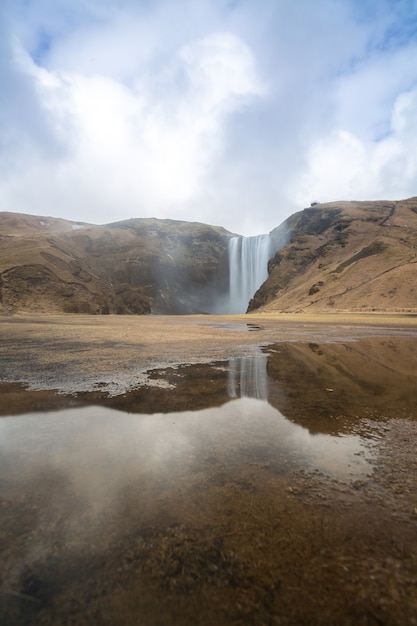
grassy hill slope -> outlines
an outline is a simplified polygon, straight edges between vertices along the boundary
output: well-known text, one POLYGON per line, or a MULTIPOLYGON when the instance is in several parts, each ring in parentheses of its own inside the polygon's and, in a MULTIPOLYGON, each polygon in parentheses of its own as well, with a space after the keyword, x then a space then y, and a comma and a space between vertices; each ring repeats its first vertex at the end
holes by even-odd
POLYGON ((28 312, 65 313, 181 313, 206 311, 217 295, 228 290, 228 270, 227 247, 230 234, 223 229, 196 223, 168 220, 146 219, 134 219, 103 226, 76 223, 58 219, 0 212, 0 311, 4 313, 28 312))
POLYGON ((269 278, 255 295, 249 306, 249 311, 257 309, 272 312, 312 312, 337 310, 346 311, 412 311, 417 310, 417 197, 402 201, 342 202, 319 204, 294 214, 271 234, 277 239, 288 233, 288 243, 278 251, 269 263, 269 278))

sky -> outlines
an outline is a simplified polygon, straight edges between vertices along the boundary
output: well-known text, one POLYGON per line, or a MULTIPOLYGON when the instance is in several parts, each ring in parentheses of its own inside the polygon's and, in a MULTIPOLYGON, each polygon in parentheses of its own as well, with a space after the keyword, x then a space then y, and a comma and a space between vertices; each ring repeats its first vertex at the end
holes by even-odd
POLYGON ((417 0, 2 0, 0 8, 0 211, 11 211, 102 224, 130 218, 151 217, 206 222, 246 236, 268 232, 292 214, 318 201, 400 199, 417 195, 417 0))

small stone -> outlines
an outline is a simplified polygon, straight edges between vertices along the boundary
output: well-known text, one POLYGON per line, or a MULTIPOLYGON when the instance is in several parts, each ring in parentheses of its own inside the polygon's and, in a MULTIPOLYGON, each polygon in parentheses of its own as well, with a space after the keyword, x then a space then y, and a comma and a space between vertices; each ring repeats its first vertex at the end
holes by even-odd
POLYGON ((352 485, 353 488, 358 490, 363 488, 366 486, 366 482, 361 480, 357 480, 353 482, 352 485))

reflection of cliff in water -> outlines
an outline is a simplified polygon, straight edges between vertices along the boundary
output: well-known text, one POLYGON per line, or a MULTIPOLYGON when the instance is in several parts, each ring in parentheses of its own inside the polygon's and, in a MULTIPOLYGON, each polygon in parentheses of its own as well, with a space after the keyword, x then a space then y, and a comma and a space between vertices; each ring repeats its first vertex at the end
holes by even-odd
POLYGON ((269 349, 267 368, 268 382, 268 401, 288 418, 301 424, 316 432, 344 432, 350 429, 353 420, 359 416, 380 417, 417 417, 417 340, 411 336, 391 338, 370 338, 348 343, 329 343, 325 344, 305 343, 293 343, 277 344, 269 349))
POLYGON ((293 343, 277 344, 267 349, 266 353, 229 360, 228 391, 230 397, 248 397, 266 400, 287 418, 306 427, 312 432, 337 434, 346 433, 356 428, 360 417, 380 418, 385 417, 417 417, 417 340, 410 337, 393 338, 369 338, 354 342, 321 344, 309 343, 293 343))
POLYGON ((252 398, 267 401, 288 419, 308 428, 310 432, 336 434, 352 432, 361 417, 417 417, 417 339, 410 337, 370 338, 352 342, 319 344, 311 343, 279 343, 255 354, 232 358, 227 362, 171 367, 148 372, 150 386, 141 386, 129 393, 111 397, 99 389, 92 393, 80 393, 75 396, 59 396, 50 391, 24 391, 20 385, 7 384, 1 385, 0 402, 0 416, 95 404, 132 413, 147 413, 181 411, 195 411, 225 404, 231 398, 252 398))

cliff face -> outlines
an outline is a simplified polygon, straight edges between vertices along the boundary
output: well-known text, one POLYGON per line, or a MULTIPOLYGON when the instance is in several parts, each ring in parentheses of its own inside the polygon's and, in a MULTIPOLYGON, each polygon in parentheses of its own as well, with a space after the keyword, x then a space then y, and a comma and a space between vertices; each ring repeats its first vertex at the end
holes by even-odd
MULTIPOLYGON (((223 229, 203 224, 171 220, 135 219, 102 226, 97 226, 58 219, 0 212, 0 313, 32 312, 36 313, 145 314, 151 313, 172 314, 215 312, 217 303, 226 297, 229 287, 228 242, 233 235, 223 229)), ((356 311, 382 310, 401 311, 417 311, 417 197, 402 201, 358 202, 339 202, 316 205, 295 214, 271 232, 272 249, 278 250, 269 262, 269 277, 249 303, 248 311, 282 312, 351 310, 356 311)))
POLYGON ((259 310, 280 312, 349 310, 358 311, 377 310, 408 311, 417 310, 417 197, 402 201, 358 202, 339 202, 315 205, 293 215, 270 234, 274 239, 285 243, 269 262, 269 277, 251 300, 248 311, 259 310))
POLYGON ((101 226, 70 222, 65 220, 7 213, 0 213, 0 311, 4 313, 22 312, 67 313, 129 313, 133 314, 209 312, 216 299, 228 291, 228 261, 227 246, 231 234, 223 229, 202 224, 169 220, 137 219, 101 226))

